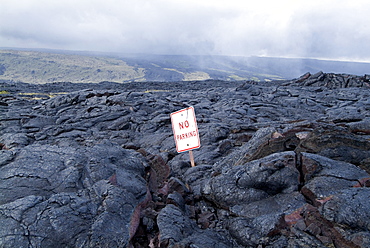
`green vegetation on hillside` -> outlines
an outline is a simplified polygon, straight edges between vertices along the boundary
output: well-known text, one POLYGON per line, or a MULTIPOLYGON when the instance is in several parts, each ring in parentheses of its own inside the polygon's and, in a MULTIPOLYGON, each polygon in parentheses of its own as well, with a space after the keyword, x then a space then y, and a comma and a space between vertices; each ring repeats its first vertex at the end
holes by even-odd
POLYGON ((2 72, 0 79, 20 81, 30 83, 40 83, 61 82, 88 83, 106 81, 124 82, 131 81, 144 81, 144 68, 134 68, 123 61, 115 58, 86 56, 48 53, 43 52, 27 51, 0 50, 0 65, 2 72))

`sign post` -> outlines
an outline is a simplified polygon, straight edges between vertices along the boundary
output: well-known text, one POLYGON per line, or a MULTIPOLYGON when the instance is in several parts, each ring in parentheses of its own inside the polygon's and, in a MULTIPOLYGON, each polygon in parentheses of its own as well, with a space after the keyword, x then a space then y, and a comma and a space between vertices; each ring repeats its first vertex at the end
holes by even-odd
POLYGON ((198 130, 195 116, 194 107, 189 107, 184 109, 183 109, 170 114, 171 118, 172 128, 173 130, 176 147, 177 152, 181 153, 182 152, 189 151, 190 160, 192 166, 195 166, 194 158, 192 150, 200 147, 200 142, 198 130))
POLYGON ((189 155, 192 168, 193 166, 194 168, 195 164, 193 153, 192 150, 189 150, 189 155))

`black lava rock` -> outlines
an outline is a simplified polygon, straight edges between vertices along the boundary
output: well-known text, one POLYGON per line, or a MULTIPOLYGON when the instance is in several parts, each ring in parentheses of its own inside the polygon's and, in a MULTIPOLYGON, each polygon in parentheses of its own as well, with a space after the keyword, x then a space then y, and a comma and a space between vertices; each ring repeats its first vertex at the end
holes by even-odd
POLYGON ((0 247, 369 247, 370 227, 369 221, 370 203, 370 83, 368 75, 358 76, 320 72, 314 75, 307 73, 300 78, 288 81, 258 82, 230 82, 216 81, 159 83, 154 82, 119 84, 106 82, 97 84, 79 84, 65 83, 38 85, 10 82, 0 83, 0 131, 0 247), (171 128, 170 113, 194 105, 202 147, 194 151, 196 167, 191 167, 188 153, 177 154, 171 128))

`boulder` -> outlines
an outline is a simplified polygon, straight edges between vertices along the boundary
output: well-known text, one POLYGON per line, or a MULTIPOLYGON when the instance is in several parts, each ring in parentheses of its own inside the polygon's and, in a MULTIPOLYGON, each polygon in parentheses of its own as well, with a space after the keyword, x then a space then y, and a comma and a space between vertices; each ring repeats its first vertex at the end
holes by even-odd
POLYGON ((364 188, 349 188, 341 190, 340 192, 336 194, 328 201, 324 203, 321 209, 321 214, 327 219, 334 222, 347 227, 346 229, 360 229, 361 231, 368 232, 370 231, 370 218, 368 208, 370 201, 370 189, 366 187, 364 188))
POLYGON ((294 152, 284 152, 270 155, 261 159, 252 161, 242 165, 237 165, 225 170, 219 175, 210 178, 203 187, 202 192, 208 199, 223 207, 230 207, 239 204, 246 204, 264 199, 271 196, 281 193, 289 193, 298 190, 299 180, 299 172, 296 168, 295 163, 295 156, 294 152))

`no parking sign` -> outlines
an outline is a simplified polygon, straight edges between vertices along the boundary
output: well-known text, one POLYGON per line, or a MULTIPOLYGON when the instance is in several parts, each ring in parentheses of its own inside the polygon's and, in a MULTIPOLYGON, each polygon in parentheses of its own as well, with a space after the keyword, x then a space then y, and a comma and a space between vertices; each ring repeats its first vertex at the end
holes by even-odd
POLYGON ((200 142, 198 130, 196 120, 194 109, 193 107, 189 107, 184 109, 171 113, 171 119, 173 132, 176 145, 176 149, 180 154, 180 152, 189 151, 200 147, 200 142))
POLYGON ((189 151, 191 166, 195 166, 194 158, 192 150, 200 147, 200 141, 199 136, 194 109, 193 107, 189 107, 170 114, 172 126, 176 147, 177 152, 182 152, 189 151))

